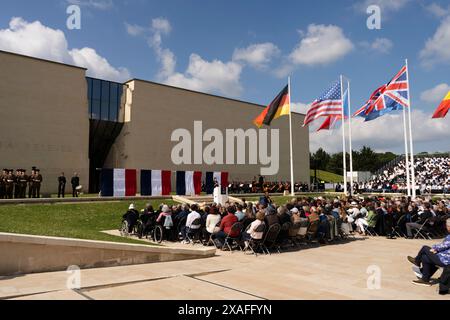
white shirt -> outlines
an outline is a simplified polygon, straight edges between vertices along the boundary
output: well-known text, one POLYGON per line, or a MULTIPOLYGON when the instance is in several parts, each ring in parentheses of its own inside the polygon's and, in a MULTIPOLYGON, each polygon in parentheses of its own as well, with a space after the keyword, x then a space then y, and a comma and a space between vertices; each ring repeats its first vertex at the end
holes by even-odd
POLYGON ((195 211, 192 211, 187 217, 186 226, 193 229, 199 229, 200 227, 200 225, 196 226, 191 226, 193 222, 201 217, 199 213, 195 211))

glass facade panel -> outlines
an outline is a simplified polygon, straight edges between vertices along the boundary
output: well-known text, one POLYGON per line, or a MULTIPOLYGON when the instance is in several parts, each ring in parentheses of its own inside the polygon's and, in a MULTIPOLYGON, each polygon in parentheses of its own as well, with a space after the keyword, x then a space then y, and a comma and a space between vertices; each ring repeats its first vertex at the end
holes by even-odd
POLYGON ((110 99, 110 83, 105 81, 102 81, 101 92, 101 120, 105 120, 106 121, 111 120, 109 119, 110 99))
POLYGON ((119 121, 118 117, 123 91, 123 84, 91 78, 87 78, 88 93, 89 111, 91 119, 111 121, 115 122, 119 121))

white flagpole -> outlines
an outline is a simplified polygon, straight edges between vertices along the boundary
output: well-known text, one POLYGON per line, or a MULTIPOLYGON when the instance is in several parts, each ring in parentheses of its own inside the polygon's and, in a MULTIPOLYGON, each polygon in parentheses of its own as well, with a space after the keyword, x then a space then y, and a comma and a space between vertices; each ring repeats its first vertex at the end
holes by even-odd
POLYGON ((350 195, 353 195, 353 165, 352 144, 352 126, 351 103, 350 98, 351 100, 350 91, 350 81, 347 81, 348 86, 347 91, 348 89, 348 97, 347 95, 348 101, 348 111, 349 131, 349 142, 350 162, 350 195))
POLYGON ((410 196, 411 196, 410 182, 410 175, 409 156, 408 146, 407 135, 407 128, 406 111, 404 107, 403 110, 403 120, 404 130, 405 150, 405 161, 407 181, 407 195, 410 196))
POLYGON ((414 154, 413 147, 412 127, 411 110, 412 107, 411 104, 410 90, 409 71, 408 61, 409 60, 405 59, 406 67, 406 71, 408 84, 408 88, 407 90, 409 106, 408 109, 409 134, 409 140, 410 144, 409 149, 411 155, 410 159, 411 161, 410 166, 411 164, 411 180, 412 194, 412 198, 415 199, 416 197, 416 189, 415 168, 414 154))
POLYGON ((342 116, 342 131, 343 151, 343 165, 344 185, 344 192, 346 196, 347 194, 347 175, 346 156, 346 152, 345 133, 345 120, 344 122, 345 115, 343 105, 343 77, 341 74, 340 78, 341 92, 342 116))
POLYGON ((292 115, 291 94, 291 77, 289 77, 288 80, 288 85, 289 105, 289 116, 290 136, 290 164, 291 184, 291 196, 295 196, 294 174, 293 155, 293 144, 292 123, 292 115))

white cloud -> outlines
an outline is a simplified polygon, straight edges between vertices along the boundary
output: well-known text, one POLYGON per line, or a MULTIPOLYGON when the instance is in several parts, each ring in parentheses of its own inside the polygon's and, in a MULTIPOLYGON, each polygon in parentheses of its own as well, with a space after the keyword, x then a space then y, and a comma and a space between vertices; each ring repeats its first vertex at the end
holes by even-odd
POLYGON ((450 86, 446 83, 442 83, 433 88, 432 88, 421 93, 421 100, 425 102, 432 103, 437 103, 441 101, 442 101, 445 96, 450 90, 450 86))
POLYGON ((72 58, 75 65, 82 66, 88 69, 87 74, 93 77, 97 78, 115 80, 121 82, 130 79, 130 74, 127 69, 122 67, 116 68, 112 67, 106 59, 98 54, 94 49, 88 47, 80 49, 73 49, 69 52, 72 58))
POLYGON ((155 32, 166 35, 170 33, 172 29, 172 28, 169 21, 167 19, 160 17, 161 18, 156 18, 152 20, 152 27, 155 32))
POLYGON ((242 92, 242 87, 240 83, 240 78, 243 66, 235 61, 224 62, 219 60, 207 61, 203 59, 200 55, 194 53, 190 55, 189 63, 184 73, 176 72, 176 55, 169 49, 163 47, 162 39, 164 35, 169 35, 172 29, 170 22, 164 18, 157 18, 152 21, 151 35, 148 39, 148 44, 154 51, 161 66, 157 78, 163 83, 174 86, 202 92, 219 93, 227 96, 238 97, 242 92))
POLYGON ((306 65, 311 66, 328 64, 336 61, 343 57, 351 51, 354 46, 350 40, 345 36, 342 29, 333 25, 320 25, 310 24, 306 34, 301 41, 289 56, 292 63, 296 65, 306 65))
POLYGON ((263 68, 267 68, 268 64, 272 61, 272 59, 280 54, 280 51, 278 47, 272 43, 262 43, 260 44, 253 44, 245 48, 239 48, 235 49, 233 56, 233 61, 245 63, 249 65, 259 69, 263 68))
POLYGON ((166 79, 165 83, 170 85, 187 88, 198 91, 217 92, 235 97, 239 97, 242 92, 242 88, 239 81, 242 70, 242 66, 234 62, 229 62, 225 63, 219 60, 215 60, 211 62, 206 61, 196 54, 191 54, 188 68, 184 74, 179 73, 175 73, 171 75, 166 79))
POLYGON ((431 3, 425 7, 426 11, 438 18, 441 18, 447 16, 450 12, 450 7, 445 8, 436 3, 431 3))
POLYGON ((364 1, 356 4, 355 7, 359 10, 366 12, 367 8, 372 5, 376 5, 380 7, 383 15, 383 13, 388 13, 398 11, 408 4, 411 3, 411 0, 366 0, 364 1))
MULTIPOLYGON (((365 145, 379 151, 389 151, 404 152, 403 116, 401 112, 393 112, 373 121, 368 122, 364 122, 364 119, 359 117, 352 119, 353 145, 355 151, 365 145)), ((431 113, 419 110, 413 110, 412 114, 413 134, 413 140, 416 147, 414 151, 442 151, 449 150, 450 144, 448 137, 448 129, 450 125, 450 118, 442 119, 431 119, 431 113)), ((342 152, 342 141, 341 128, 330 131, 311 132, 310 139, 311 151, 315 151, 321 147, 330 152, 342 152)))
POLYGON ((450 17, 448 17, 443 20, 432 38, 428 39, 423 50, 420 53, 420 57, 422 62, 424 66, 429 67, 439 63, 450 63, 450 17))
POLYGON ((139 36, 143 34, 146 30, 145 28, 135 24, 131 24, 125 23, 125 26, 128 34, 132 36, 139 36))
POLYGON ((170 23, 167 19, 163 18, 157 18, 152 20, 152 26, 151 30, 152 34, 148 40, 148 44, 154 50, 158 60, 161 64, 161 68, 158 75, 158 80, 163 81, 163 82, 169 77, 175 73, 176 63, 176 58, 174 54, 170 49, 166 49, 162 47, 162 35, 168 35, 171 31, 171 27, 170 23))
POLYGON ((79 66, 88 68, 87 74, 94 77, 122 82, 130 78, 130 74, 126 68, 114 68, 105 58, 101 56, 92 48, 73 49, 69 50, 68 43, 64 33, 60 30, 50 28, 43 25, 38 21, 30 23, 21 18, 15 18, 11 19, 8 29, 0 29, 0 49, 21 54, 79 66))
POLYGON ((373 50, 383 53, 389 53, 393 47, 393 42, 390 40, 386 38, 377 38, 372 44, 372 46, 371 46, 373 50))
POLYGON ((82 7, 87 7, 95 9, 104 10, 108 10, 114 7, 114 3, 113 0, 67 0, 68 3, 78 5, 82 7))

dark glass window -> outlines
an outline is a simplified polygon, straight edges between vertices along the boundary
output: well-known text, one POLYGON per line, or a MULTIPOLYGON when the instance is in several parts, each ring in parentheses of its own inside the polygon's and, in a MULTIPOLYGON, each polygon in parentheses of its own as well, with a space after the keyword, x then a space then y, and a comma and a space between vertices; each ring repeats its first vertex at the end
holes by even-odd
POLYGON ((112 121, 116 122, 119 121, 118 117, 123 90, 123 85, 118 83, 91 78, 87 78, 88 92, 88 98, 90 118, 99 120, 112 121))
POLYGON ((102 81, 101 92, 101 120, 105 120, 106 121, 111 120, 109 119, 110 99, 110 83, 106 81, 102 81))
POLYGON ((93 79, 92 99, 96 100, 100 100, 101 98, 101 80, 95 79, 93 79))
POLYGON ((110 90, 110 113, 109 117, 111 121, 117 121, 118 119, 118 113, 120 101, 118 101, 119 97, 118 96, 118 91, 119 85, 116 83, 111 83, 110 90))

